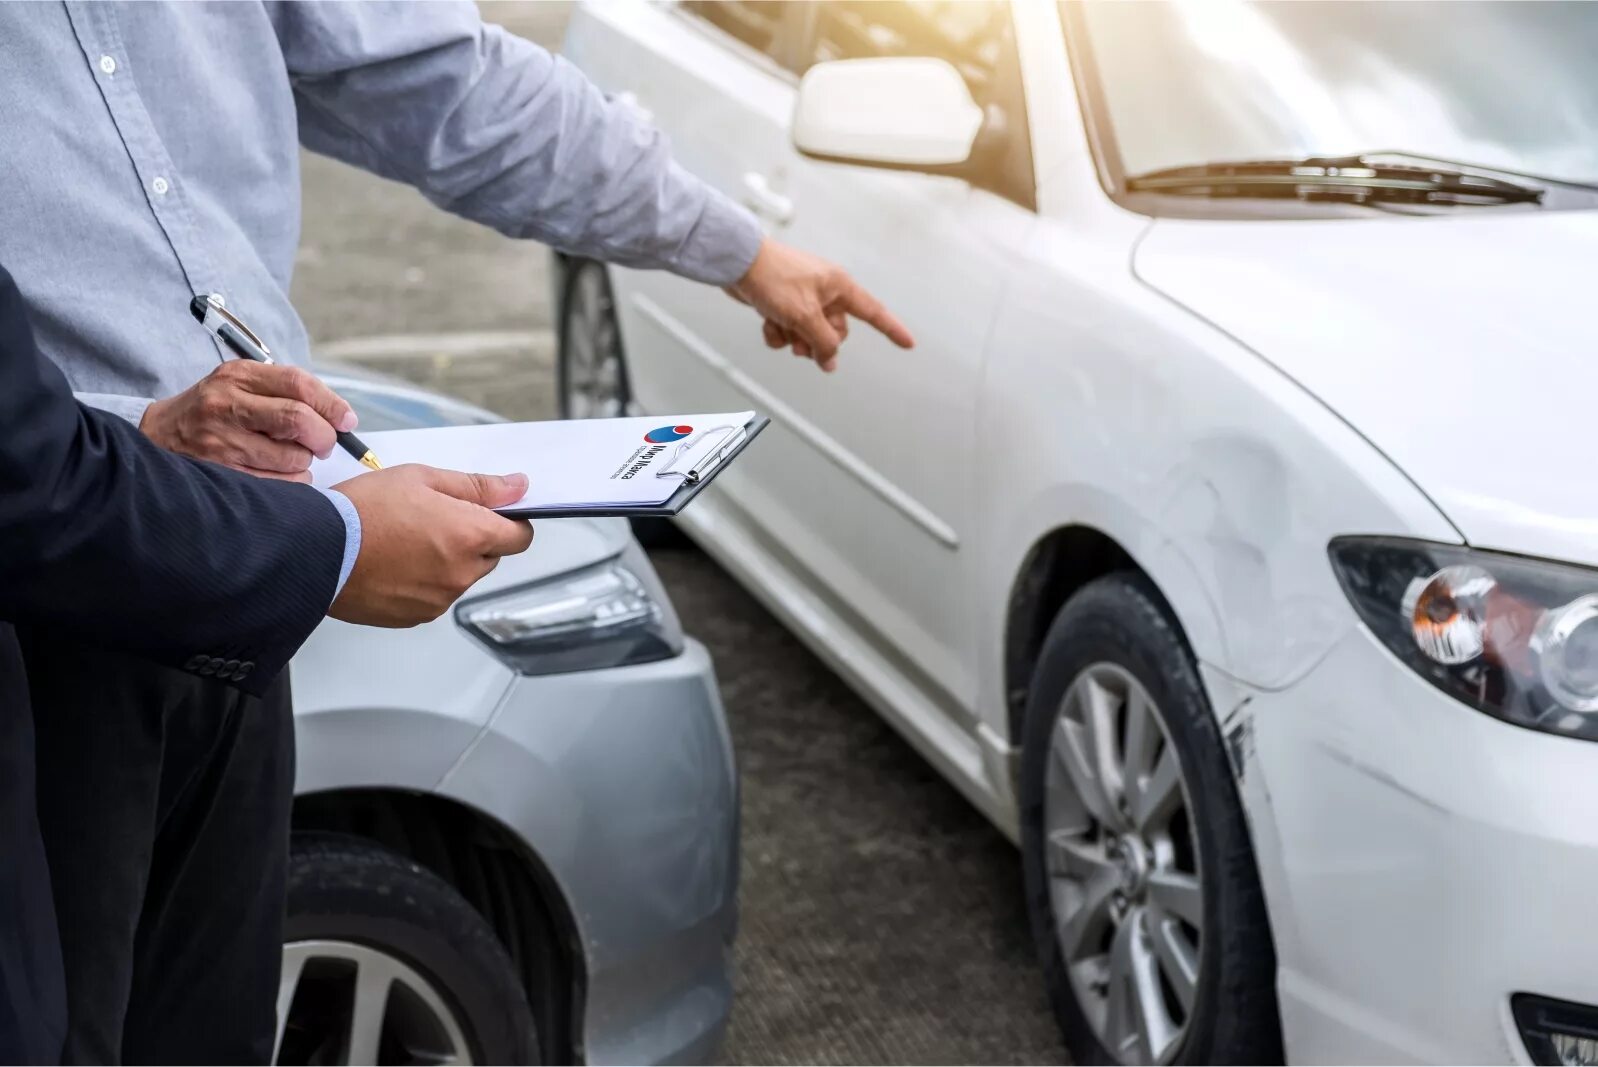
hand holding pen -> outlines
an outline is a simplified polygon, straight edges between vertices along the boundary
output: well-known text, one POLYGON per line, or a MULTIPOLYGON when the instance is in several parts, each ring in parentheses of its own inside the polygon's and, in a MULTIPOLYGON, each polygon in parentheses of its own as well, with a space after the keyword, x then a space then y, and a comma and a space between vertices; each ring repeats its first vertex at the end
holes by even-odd
MULTIPOLYGON (((213 294, 208 297, 195 296, 190 305, 191 312, 202 325, 212 332, 240 358, 267 365, 275 364, 265 343, 235 315, 226 309, 220 297, 213 294)), ((372 451, 353 434, 356 420, 352 409, 334 425, 337 444, 370 470, 378 470, 382 467, 372 451)), ((301 375, 311 380, 301 383, 301 391, 315 398, 319 392, 335 399, 340 399, 306 371, 301 375)))
POLYGON ((439 617, 473 583, 495 567, 500 557, 525 550, 534 536, 530 524, 490 510, 519 500, 528 489, 525 475, 469 474, 410 464, 384 469, 353 433, 357 416, 346 402, 305 369, 275 364, 264 342, 215 299, 201 296, 189 310, 235 355, 185 392, 150 404, 140 425, 146 434, 164 447, 261 476, 308 482, 311 459, 343 446, 374 471, 334 485, 354 507, 359 518, 360 548, 346 582, 330 606, 328 615, 347 622, 381 626, 409 626, 439 617))
POLYGON ((196 296, 190 311, 240 359, 222 362, 210 374, 180 394, 151 403, 139 426, 156 443, 173 451, 216 462, 260 476, 308 482, 311 458, 328 456, 335 447, 344 447, 374 471, 380 465, 353 433, 357 416, 345 401, 305 369, 273 363, 269 350, 239 319, 211 299, 196 296))

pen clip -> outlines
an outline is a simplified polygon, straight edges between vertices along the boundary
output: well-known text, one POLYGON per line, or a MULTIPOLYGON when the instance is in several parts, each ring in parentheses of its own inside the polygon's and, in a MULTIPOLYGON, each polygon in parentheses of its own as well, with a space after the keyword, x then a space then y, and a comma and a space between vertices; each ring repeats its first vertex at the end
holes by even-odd
POLYGON ((221 335, 223 330, 233 328, 258 349, 265 358, 264 362, 273 363, 269 348, 259 336, 217 300, 214 294, 204 300, 204 312, 200 317, 201 324, 221 335), (218 321, 214 323, 210 319, 214 315, 218 321))
POLYGON ((679 445, 670 462, 657 471, 656 477, 682 476, 686 484, 694 484, 724 459, 728 452, 744 440, 746 433, 744 427, 724 425, 709 428, 679 445))

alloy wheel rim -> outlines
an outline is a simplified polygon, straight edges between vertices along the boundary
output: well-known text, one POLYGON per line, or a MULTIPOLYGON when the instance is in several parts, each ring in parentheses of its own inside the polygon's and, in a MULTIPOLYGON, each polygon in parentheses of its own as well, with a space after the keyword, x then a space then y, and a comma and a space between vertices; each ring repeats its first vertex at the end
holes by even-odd
POLYGON ((404 961, 372 946, 337 940, 306 940, 285 944, 277 1007, 277 1033, 274 1063, 472 1065, 472 1052, 455 1012, 431 982, 404 961))
POLYGON ((1052 729, 1045 775, 1044 843, 1051 909, 1057 941, 1076 1001, 1103 1046, 1123 1063, 1164 1063, 1175 1058, 1189 1029, 1199 990, 1204 911, 1202 880, 1188 787, 1159 709, 1140 682, 1120 666, 1105 661, 1085 668, 1068 687, 1052 729))
POLYGON ((625 415, 626 399, 620 346, 611 303, 604 277, 599 271, 590 268, 579 271, 566 324, 565 360, 566 364, 565 391, 566 409, 571 418, 607 418, 625 415))

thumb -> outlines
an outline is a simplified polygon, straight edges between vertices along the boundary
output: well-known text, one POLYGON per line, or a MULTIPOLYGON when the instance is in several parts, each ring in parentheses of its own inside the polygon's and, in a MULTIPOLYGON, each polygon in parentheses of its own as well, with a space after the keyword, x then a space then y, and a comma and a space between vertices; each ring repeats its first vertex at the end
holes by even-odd
POLYGON ((528 480, 525 474, 494 475, 451 471, 426 467, 426 483, 434 490, 452 497, 489 508, 495 508, 513 504, 524 496, 528 488, 528 480))

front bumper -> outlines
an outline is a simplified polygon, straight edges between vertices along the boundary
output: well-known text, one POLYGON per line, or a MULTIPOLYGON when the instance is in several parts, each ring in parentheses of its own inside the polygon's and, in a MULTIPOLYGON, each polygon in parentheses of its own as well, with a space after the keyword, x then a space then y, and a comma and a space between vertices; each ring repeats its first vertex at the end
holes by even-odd
POLYGON ((711 660, 703 646, 690 640, 682 655, 657 663, 607 670, 517 679, 482 736, 439 790, 494 815, 524 838, 557 883, 575 925, 584 969, 577 1052, 589 1063, 708 1062, 720 1043, 731 1007, 730 948, 735 929, 738 868, 738 796, 732 749, 711 660))
POLYGON ((1280 962, 1279 989, 1288 1056, 1293 1062, 1529 1062, 1511 1014, 1510 997, 1521 992, 1598 1005, 1598 926, 1590 921, 1598 888, 1598 744, 1543 734, 1503 723, 1447 697, 1409 671, 1362 628, 1348 635, 1309 676, 1286 691, 1258 694, 1229 722, 1233 753, 1242 755, 1241 787, 1255 840, 1280 962))

